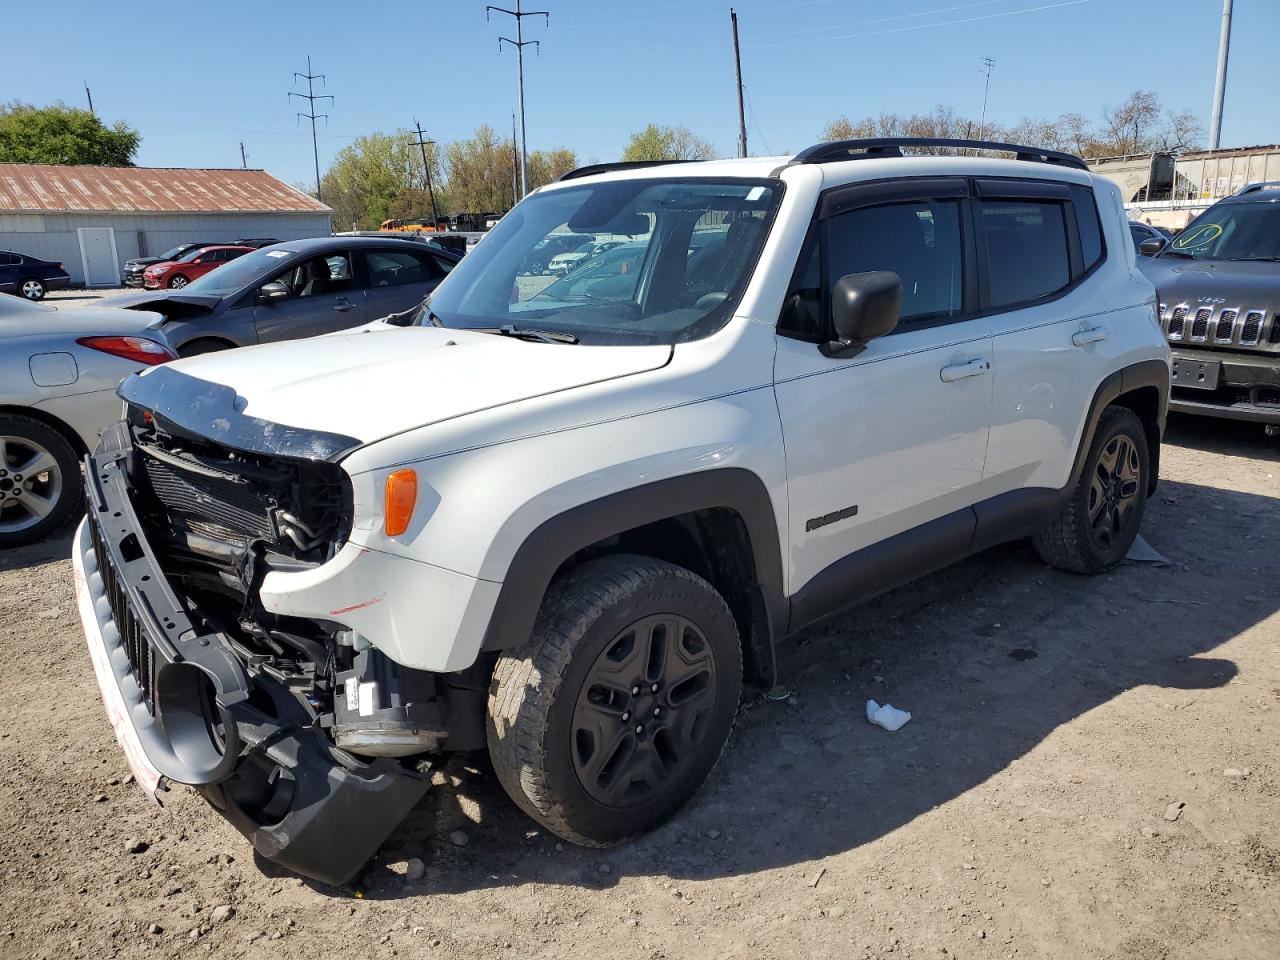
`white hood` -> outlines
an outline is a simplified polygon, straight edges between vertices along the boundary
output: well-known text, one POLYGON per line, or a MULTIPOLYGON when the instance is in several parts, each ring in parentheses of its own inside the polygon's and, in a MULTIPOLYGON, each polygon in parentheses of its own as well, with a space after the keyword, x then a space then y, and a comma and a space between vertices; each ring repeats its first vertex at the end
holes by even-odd
POLYGON ((500 335, 430 327, 373 327, 308 339, 225 351, 173 362, 166 366, 194 378, 227 386, 237 393, 236 409, 247 416, 284 425, 345 435, 367 443, 413 428, 542 395, 661 368, 672 357, 670 346, 592 346, 533 342, 500 335))

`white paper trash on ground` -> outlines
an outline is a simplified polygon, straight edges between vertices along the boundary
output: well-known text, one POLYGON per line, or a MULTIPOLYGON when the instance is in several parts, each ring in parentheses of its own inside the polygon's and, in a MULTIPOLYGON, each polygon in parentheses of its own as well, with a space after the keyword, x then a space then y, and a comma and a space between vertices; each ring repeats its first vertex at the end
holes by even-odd
POLYGON ((1157 551, 1139 534, 1135 539, 1124 559, 1131 562, 1144 563, 1160 566, 1169 566, 1169 560, 1157 551))
POLYGON ((882 706, 872 699, 868 699, 866 706, 866 713, 868 721, 891 732, 897 731, 911 719, 911 713, 900 710, 888 704, 882 706))

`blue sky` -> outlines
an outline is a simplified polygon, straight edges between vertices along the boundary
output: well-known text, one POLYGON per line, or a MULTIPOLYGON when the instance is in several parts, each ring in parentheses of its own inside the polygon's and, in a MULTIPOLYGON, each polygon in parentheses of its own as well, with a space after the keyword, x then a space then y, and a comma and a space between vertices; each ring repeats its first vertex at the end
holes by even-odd
MULTIPOLYGON (((334 0, 220 0, 216 3, 150 5, 61 0, 55 7, 26 2, 5 11, 6 37, 41 37, 37 43, 8 43, 0 60, 0 100, 84 104, 83 82, 90 83, 97 111, 108 121, 123 119, 143 132, 139 163, 148 166, 239 166, 239 141, 244 140, 250 162, 292 183, 313 181, 310 130, 295 119, 292 72, 305 69, 307 53, 335 99, 320 138, 320 167, 355 135, 409 125, 416 115, 433 139, 466 137, 481 122, 509 132, 515 101, 515 54, 497 51, 499 35, 515 36, 509 17, 485 18, 484 4, 473 0, 379 0, 356 4, 334 0)), ((996 58, 987 115, 999 123, 1075 110, 1094 118, 1138 87, 1155 89, 1167 107, 1191 110, 1209 125, 1221 0, 738 0, 751 153, 796 151, 813 142, 826 122, 841 115, 926 111, 939 102, 976 116, 982 105, 982 57, 996 58)), ((630 133, 650 122, 687 125, 727 155, 735 151, 737 122, 727 2, 723 0, 546 0, 528 7, 551 10, 551 22, 527 17, 525 38, 542 40, 541 52, 526 48, 526 94, 530 148, 567 145, 584 161, 617 159, 630 133)), ((1280 37, 1280 0, 1237 0, 1223 144, 1242 145, 1280 141, 1274 42, 1280 37)))

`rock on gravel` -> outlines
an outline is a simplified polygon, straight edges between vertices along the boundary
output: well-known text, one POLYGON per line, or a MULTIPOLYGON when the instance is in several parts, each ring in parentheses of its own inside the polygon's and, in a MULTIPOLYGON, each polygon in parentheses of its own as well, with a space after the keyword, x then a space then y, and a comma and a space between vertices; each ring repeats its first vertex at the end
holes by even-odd
POLYGON ((452 845, 456 847, 464 847, 468 845, 470 841, 468 833, 461 829, 455 829, 449 833, 449 840, 452 845))
POLYGON ((124 846, 125 852, 132 854, 140 854, 146 852, 150 846, 148 842, 135 838, 130 838, 125 841, 124 846))
POLYGON ((231 920, 235 915, 235 908, 227 903, 216 907, 211 912, 211 919, 216 923, 225 922, 231 920))

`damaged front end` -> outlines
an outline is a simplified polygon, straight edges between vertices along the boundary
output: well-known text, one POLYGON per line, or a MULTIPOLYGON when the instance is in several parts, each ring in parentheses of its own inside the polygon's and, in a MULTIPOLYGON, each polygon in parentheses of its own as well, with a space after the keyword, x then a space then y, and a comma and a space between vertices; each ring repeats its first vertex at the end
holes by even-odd
MULTIPOLYGON (((427 760, 450 734, 449 713, 474 713, 484 688, 461 675, 440 675, 401 668, 340 622, 287 617, 268 612, 258 602, 258 589, 269 574, 306 572, 330 561, 345 542, 351 527, 351 490, 344 470, 329 459, 228 446, 200 435, 132 398, 125 420, 105 430, 98 451, 86 460, 87 517, 77 537, 75 558, 82 617, 109 716, 132 764, 198 789, 264 856, 308 877, 336 885, 349 881, 428 789, 427 760)), ((350 447, 350 439, 291 431, 298 453, 350 447)), ((476 733, 454 730, 449 748, 470 749, 476 733)))

